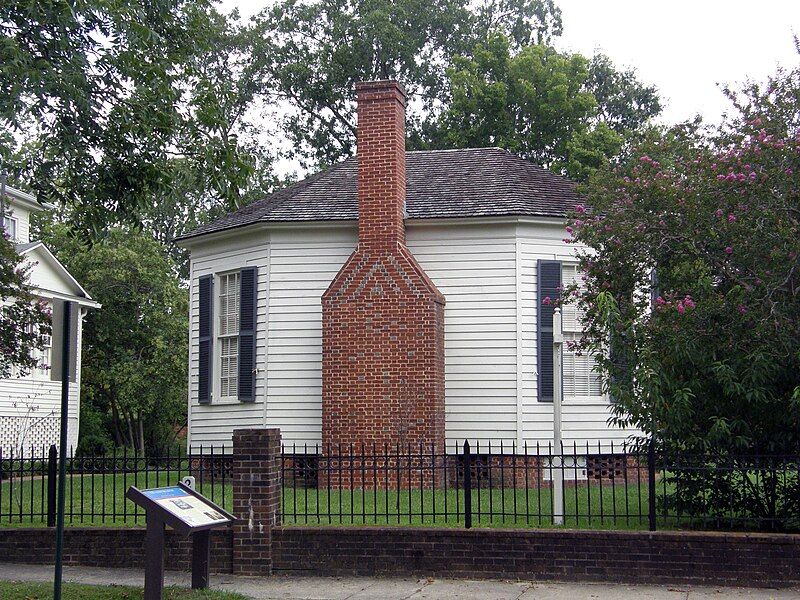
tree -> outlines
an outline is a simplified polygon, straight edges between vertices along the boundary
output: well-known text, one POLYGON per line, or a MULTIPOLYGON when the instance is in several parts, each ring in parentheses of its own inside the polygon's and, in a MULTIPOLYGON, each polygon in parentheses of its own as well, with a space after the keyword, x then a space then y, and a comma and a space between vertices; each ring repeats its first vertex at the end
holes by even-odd
POLYGON ((354 83, 363 80, 397 78, 405 84, 411 96, 409 130, 413 133, 423 116, 442 103, 441 91, 446 67, 453 55, 465 53, 491 31, 503 31, 519 44, 526 43, 533 39, 544 41, 561 33, 560 13, 551 0, 488 0, 470 5, 456 0, 314 0, 310 2, 283 0, 261 14, 254 32, 251 78, 262 82, 262 94, 273 101, 280 101, 288 110, 282 126, 294 145, 291 153, 307 162, 326 165, 353 154, 355 150, 354 83))
POLYGON ((561 12, 553 0, 485 0, 475 7, 475 16, 473 26, 475 33, 474 40, 484 40, 496 33, 502 34, 510 40, 514 48, 519 49, 529 45, 548 45, 563 32, 561 12))
POLYGON ((587 249, 578 253, 586 276, 586 292, 577 296, 586 316, 583 348, 596 355, 611 396, 615 423, 638 428, 669 452, 698 452, 715 458, 692 472, 678 470, 675 475, 678 485, 670 500, 684 509, 712 508, 717 515, 733 509, 763 520, 789 514, 800 517, 794 493, 773 469, 760 467, 740 455, 797 454, 800 450, 800 142, 800 69, 776 75, 764 86, 753 84, 732 97, 738 110, 715 132, 691 124, 647 137, 619 167, 601 169, 587 185, 587 206, 579 206, 569 230, 587 249), (730 468, 724 474, 710 468, 721 461, 730 468))
POLYGON ((45 3, 29 0, 0 6, 0 123, 14 134, 0 139, 0 151, 17 177, 30 183, 40 198, 69 208, 73 225, 92 236, 107 226, 122 223, 140 224, 143 211, 164 201, 174 202, 181 185, 190 185, 186 195, 203 197, 203 203, 238 207, 252 180, 254 168, 253 147, 239 137, 248 133, 245 116, 252 100, 252 83, 241 77, 245 38, 207 2, 156 0, 152 2, 120 0, 73 3, 62 0, 45 3))
POLYGON ((585 84, 586 90, 592 93, 597 103, 597 119, 619 134, 640 130, 662 112, 662 106, 655 86, 641 84, 634 69, 618 70, 606 54, 598 53, 591 60, 588 67, 588 78, 585 84))
POLYGON ((44 349, 45 336, 51 335, 50 311, 42 301, 35 296, 28 280, 30 267, 17 252, 4 230, 0 236, 0 379, 5 379, 15 376, 23 376, 38 366, 35 351, 44 349))
POLYGON ((90 247, 71 234, 65 225, 54 224, 45 228, 44 238, 69 270, 102 305, 101 309, 90 312, 85 321, 83 343, 82 419, 81 450, 100 449, 109 441, 144 452, 171 443, 185 423, 187 399, 187 365, 188 297, 175 275, 175 266, 158 243, 145 233, 114 228, 90 247))
POLYGON ((586 87, 589 80, 589 62, 581 55, 562 53, 546 45, 527 46, 514 53, 508 39, 504 35, 494 34, 484 43, 478 45, 470 56, 456 57, 448 73, 450 100, 440 117, 426 133, 429 145, 438 148, 500 146, 542 165, 578 178, 585 177, 588 169, 595 168, 619 152, 622 146, 622 137, 606 123, 599 120, 598 100, 586 87))

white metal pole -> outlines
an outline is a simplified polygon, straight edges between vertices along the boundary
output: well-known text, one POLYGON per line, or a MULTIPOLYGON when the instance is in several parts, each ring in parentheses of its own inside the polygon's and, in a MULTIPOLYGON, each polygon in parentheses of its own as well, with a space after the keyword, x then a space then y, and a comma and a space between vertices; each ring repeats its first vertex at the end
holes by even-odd
POLYGON ((562 349, 563 343, 562 316, 560 308, 556 307, 554 311, 553 320, 553 410, 554 454, 550 460, 558 462, 553 465, 553 492, 552 496, 553 504, 553 524, 562 525, 564 521, 563 516, 563 494, 564 468, 562 438, 562 400, 563 396, 562 375, 562 349))
POLYGON ((5 224, 6 204, 5 199, 6 195, 6 191, 7 175, 4 169, 0 173, 0 236, 5 230, 5 224))

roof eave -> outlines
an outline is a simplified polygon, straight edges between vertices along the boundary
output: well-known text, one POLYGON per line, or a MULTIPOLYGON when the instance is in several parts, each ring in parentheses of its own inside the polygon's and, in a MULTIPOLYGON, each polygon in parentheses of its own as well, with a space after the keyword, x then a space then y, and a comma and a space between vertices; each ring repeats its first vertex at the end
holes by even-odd
POLYGON ((47 203, 39 203, 34 195, 31 194, 10 186, 6 185, 5 190, 7 195, 15 202, 32 211, 41 211, 54 208, 54 206, 47 203))
MULTIPOLYGON (((253 232, 261 230, 303 229, 324 229, 348 227, 355 227, 358 219, 327 219, 325 220, 259 221, 237 225, 209 232, 181 236, 175 240, 176 245, 189 250, 198 245, 221 240, 244 231, 253 232)), ((510 223, 551 224, 559 225, 565 222, 567 216, 543 215, 497 215, 499 216, 458 217, 406 218, 406 224, 415 226, 472 225, 510 223)))
POLYGON ((81 298, 85 299, 86 303, 93 303, 100 307, 100 304, 96 303, 82 286, 55 256, 46 245, 43 241, 34 241, 31 246, 24 249, 20 252, 20 256, 24 256, 36 250, 42 250, 45 256, 56 268, 67 281, 71 283, 77 289, 79 294, 74 298, 81 298))

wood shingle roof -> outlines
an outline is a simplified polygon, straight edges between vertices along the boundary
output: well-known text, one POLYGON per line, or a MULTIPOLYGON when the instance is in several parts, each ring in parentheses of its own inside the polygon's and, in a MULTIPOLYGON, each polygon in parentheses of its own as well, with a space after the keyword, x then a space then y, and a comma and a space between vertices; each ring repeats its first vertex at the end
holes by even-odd
MULTIPOLYGON (((500 148, 472 148, 455 150, 413 151, 407 153, 406 163, 407 181, 406 207, 408 219, 523 216, 563 217, 579 202, 575 183, 500 148)), ((358 214, 357 191, 357 157, 353 157, 272 194, 265 198, 199 227, 180 239, 185 239, 262 222, 357 220, 358 214)))

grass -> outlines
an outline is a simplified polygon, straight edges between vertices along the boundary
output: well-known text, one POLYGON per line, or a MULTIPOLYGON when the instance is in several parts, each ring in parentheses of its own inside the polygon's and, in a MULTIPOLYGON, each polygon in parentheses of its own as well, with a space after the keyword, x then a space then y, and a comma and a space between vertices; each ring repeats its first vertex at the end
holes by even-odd
MULTIPOLYGON (((144 525, 145 519, 142 510, 125 498, 126 491, 133 485, 141 489, 174 485, 181 478, 177 472, 142 472, 120 474, 68 475, 66 485, 65 522, 67 526, 123 526, 144 525)), ((26 477, 0 481, 0 527, 46 526, 46 501, 47 493, 45 479, 26 477)), ((232 507, 232 486, 226 481, 225 485, 198 482, 198 490, 213 501, 226 507, 232 507)))
MULTIPOLYGON (((297 489, 285 487, 282 494, 283 523, 289 525, 392 525, 462 527, 464 523, 464 492, 456 489, 417 489, 396 491, 375 489, 355 490, 297 489)), ((128 527, 146 523, 142 511, 124 497, 128 487, 150 488, 174 485, 182 473, 149 471, 120 474, 70 475, 67 480, 66 525, 128 527)), ((572 528, 607 529, 647 529, 648 492, 646 483, 639 484, 635 478, 627 484, 606 482, 602 485, 566 485, 564 489, 564 526, 572 528)), ((515 489, 510 487, 472 490, 473 527, 553 527, 551 489, 543 486, 515 489)), ((27 477, 0 481, 0 527, 46 526, 46 484, 42 478, 27 477)), ((229 482, 212 485, 198 481, 198 491, 229 510, 232 506, 232 486, 229 482)))
MULTIPOLYGON (((282 493, 283 524, 291 525, 388 525, 461 527, 464 523, 464 494, 462 490, 356 490, 294 489, 287 486, 282 493)), ((110 476, 72 475, 67 480, 66 526, 132 526, 145 524, 143 512, 124 497, 129 485, 146 488, 174 485, 178 478, 177 473, 152 472, 110 476)), ((647 486, 631 482, 627 487, 621 484, 564 486, 564 526, 572 528, 615 529, 647 529, 647 486)), ((514 489, 503 488, 472 490, 473 527, 553 527, 551 490, 547 487, 514 489)), ((46 526, 42 497, 47 495, 40 479, 29 479, 15 481, 12 489, 7 479, 0 483, 0 527, 46 526)), ((226 486, 205 484, 199 491, 229 509, 232 505, 232 486, 226 482, 226 486)))
MULTIPOLYGON (((392 525, 464 527, 464 493, 460 490, 360 490, 326 490, 285 488, 282 497, 282 518, 285 525, 392 525)), ((647 486, 629 483, 626 489, 624 485, 582 486, 564 486, 564 527, 599 529, 648 529, 648 495, 647 486)), ((551 489, 543 488, 503 488, 472 490, 473 527, 553 527, 551 489)))
MULTIPOLYGON (((456 489, 350 490, 309 489, 285 487, 281 496, 283 525, 339 526, 415 526, 464 527, 464 492, 456 489)), ((150 488, 174 485, 179 478, 178 472, 132 472, 124 475, 72 475, 67 478, 66 526, 134 527, 146 524, 143 512, 124 497, 128 487, 150 488)), ((595 484, 565 485, 563 527, 575 529, 620 530, 646 530, 648 526, 648 491, 646 482, 638 483, 634 477, 627 485, 605 481, 602 486, 595 484)), ((472 527, 515 528, 554 528, 551 488, 544 486, 516 489, 509 487, 472 490, 472 527)), ((28 478, 0 481, 0 528, 45 527, 46 521, 42 499, 47 494, 40 478, 28 478)), ((723 515, 719 521, 672 514, 668 519, 659 515, 657 522, 658 529, 712 528, 757 529, 759 525, 745 522, 737 515, 723 515)), ((232 506, 232 486, 226 479, 226 484, 198 485, 198 491, 230 510, 232 506)), ((662 496, 673 489, 659 482, 657 504, 662 507, 662 496)))
MULTIPOLYGON (((64 584, 62 591, 62 600, 137 600, 143 598, 143 589, 124 586, 97 586, 77 584, 64 584)), ((53 598, 53 583, 46 583, 0 582, 0 597, 4 600, 46 600, 53 598)), ((165 587, 164 592, 164 600, 245 600, 245 596, 231 593, 207 590, 192 591, 188 589, 172 587, 165 587)))

